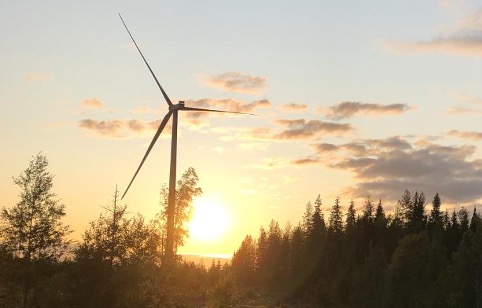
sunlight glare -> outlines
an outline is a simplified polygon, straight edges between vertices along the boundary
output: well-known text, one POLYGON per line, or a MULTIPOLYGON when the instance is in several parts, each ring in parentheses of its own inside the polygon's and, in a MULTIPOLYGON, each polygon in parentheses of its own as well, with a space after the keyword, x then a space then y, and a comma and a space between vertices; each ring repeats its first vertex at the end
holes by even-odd
POLYGON ((202 241, 213 241, 219 239, 224 234, 225 234, 229 226, 230 216, 226 210, 218 201, 208 197, 202 197, 194 200, 193 203, 193 215, 191 220, 188 224, 190 236, 194 239, 202 241))

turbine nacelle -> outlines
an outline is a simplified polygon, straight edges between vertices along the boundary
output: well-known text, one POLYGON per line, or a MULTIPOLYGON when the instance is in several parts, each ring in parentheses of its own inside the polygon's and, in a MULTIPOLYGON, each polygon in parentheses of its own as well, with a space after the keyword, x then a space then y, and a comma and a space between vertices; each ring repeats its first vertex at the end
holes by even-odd
POLYGON ((179 101, 179 103, 174 105, 170 105, 169 108, 170 111, 179 110, 181 110, 185 108, 185 102, 183 101, 179 101))

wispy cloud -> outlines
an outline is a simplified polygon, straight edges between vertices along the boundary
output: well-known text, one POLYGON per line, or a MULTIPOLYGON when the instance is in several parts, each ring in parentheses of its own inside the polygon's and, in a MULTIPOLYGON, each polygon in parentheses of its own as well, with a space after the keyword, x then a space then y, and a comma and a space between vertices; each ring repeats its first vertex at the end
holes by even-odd
POLYGON ((286 104, 281 106, 280 108, 285 111, 290 112, 301 112, 306 110, 307 109, 307 105, 305 104, 289 103, 291 104, 286 104))
POLYGON ((454 106, 456 107, 451 107, 448 109, 446 113, 449 115, 453 115, 470 114, 482 114, 482 110, 468 107, 458 106, 454 106))
POLYGON ((238 72, 227 72, 218 75, 210 76, 205 76, 200 78, 203 83, 209 86, 220 89, 224 91, 253 94, 261 93, 267 86, 267 81, 265 77, 252 76, 247 74, 243 74, 238 72))
MULTIPOLYGON (((78 126, 81 128, 102 136, 112 138, 118 138, 141 137, 150 136, 151 133, 158 128, 160 124, 160 120, 148 122, 134 119, 130 120, 115 120, 99 121, 91 119, 84 119, 78 122, 78 126)), ((166 126, 163 133, 167 133, 170 131, 170 127, 166 126)))
POLYGON ((309 120, 301 119, 291 120, 282 119, 274 121, 277 124, 288 128, 273 136, 275 140, 276 139, 289 139, 287 140, 305 139, 310 138, 314 136, 327 135, 325 134, 334 135, 340 135, 344 134, 353 130, 353 128, 350 124, 346 123, 341 124, 339 123, 334 123, 317 120, 309 120))
POLYGON ((271 102, 265 99, 253 101, 249 103, 244 102, 230 99, 222 99, 220 100, 208 98, 205 98, 197 100, 190 100, 186 101, 186 105, 191 107, 210 108, 221 109, 221 110, 237 112, 253 113, 259 108, 266 108, 271 106, 271 102))
POLYGON ((311 156, 313 157, 309 157, 298 159, 291 161, 291 164, 294 165, 307 165, 316 164, 320 163, 320 158, 315 156, 311 156))
POLYGON ((465 131, 453 130, 452 130, 448 132, 449 137, 450 136, 452 136, 464 139, 469 139, 477 141, 481 141, 482 139, 482 132, 465 131))
POLYGON ((51 74, 50 73, 40 72, 30 72, 25 75, 25 79, 30 82, 47 82, 51 80, 52 78, 51 74))
POLYGON ((371 115, 394 114, 399 114, 409 110, 409 106, 406 104, 393 104, 385 105, 373 103, 349 102, 341 102, 343 103, 336 104, 327 108, 320 108, 319 111, 326 115, 329 118, 337 120, 347 118, 360 114, 371 115))
POLYGON ((99 100, 94 98, 95 99, 88 99, 82 100, 80 104, 85 107, 92 108, 96 109, 101 108, 104 106, 103 102, 99 100))
POLYGON ((407 52, 436 52, 482 56, 482 9, 479 9, 466 16, 454 24, 441 27, 442 31, 431 39, 407 42, 391 42, 385 43, 385 46, 396 51, 407 52))

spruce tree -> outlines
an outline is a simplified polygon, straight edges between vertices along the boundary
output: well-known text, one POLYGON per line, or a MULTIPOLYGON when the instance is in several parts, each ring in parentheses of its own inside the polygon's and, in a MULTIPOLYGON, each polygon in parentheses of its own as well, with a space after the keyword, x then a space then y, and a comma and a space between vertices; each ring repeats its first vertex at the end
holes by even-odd
POLYGON ((356 212, 353 200, 351 200, 346 214, 346 223, 345 221, 346 229, 347 231, 352 230, 355 228, 356 224, 356 212))
POLYGON ((343 230, 342 219, 341 207, 339 197, 337 197, 330 213, 329 222, 329 229, 332 234, 339 235, 341 234, 343 230))

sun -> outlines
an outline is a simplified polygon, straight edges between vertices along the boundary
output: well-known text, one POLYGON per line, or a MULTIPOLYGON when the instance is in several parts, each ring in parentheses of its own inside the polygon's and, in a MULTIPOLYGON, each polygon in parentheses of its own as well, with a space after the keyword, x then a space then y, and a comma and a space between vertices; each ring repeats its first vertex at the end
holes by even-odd
POLYGON ((207 197, 202 197, 200 198, 196 198, 193 202, 193 214, 192 219, 188 222, 189 233, 192 238, 196 240, 208 242, 214 241, 220 238, 229 229, 230 216, 224 207, 215 199, 207 197))

